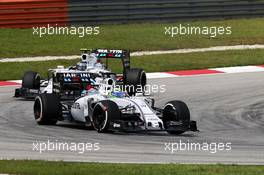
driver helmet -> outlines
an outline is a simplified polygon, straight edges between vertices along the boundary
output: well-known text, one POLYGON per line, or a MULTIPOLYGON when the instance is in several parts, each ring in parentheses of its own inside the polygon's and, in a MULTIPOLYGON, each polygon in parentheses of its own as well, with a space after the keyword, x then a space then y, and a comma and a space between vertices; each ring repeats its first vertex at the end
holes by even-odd
POLYGON ((76 69, 82 71, 86 70, 87 68, 87 64, 84 62, 81 62, 77 63, 76 69))
POLYGON ((113 91, 111 95, 115 97, 121 98, 126 97, 126 92, 118 91, 114 91, 114 93, 113 91))
POLYGON ((81 93, 81 96, 84 96, 88 94, 93 95, 91 94, 96 94, 97 92, 95 88, 94 90, 94 87, 90 84, 84 84, 84 88, 81 93))

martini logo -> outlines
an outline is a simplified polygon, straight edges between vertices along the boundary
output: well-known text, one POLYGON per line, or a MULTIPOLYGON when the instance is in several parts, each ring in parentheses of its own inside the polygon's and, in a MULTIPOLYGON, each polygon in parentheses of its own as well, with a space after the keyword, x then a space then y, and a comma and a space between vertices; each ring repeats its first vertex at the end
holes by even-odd
POLYGON ((112 50, 102 49, 98 49, 97 52, 100 53, 110 53, 117 54, 121 54, 124 52, 121 50, 112 50))
POLYGON ((122 54, 122 50, 111 50, 108 52, 118 54, 122 54))

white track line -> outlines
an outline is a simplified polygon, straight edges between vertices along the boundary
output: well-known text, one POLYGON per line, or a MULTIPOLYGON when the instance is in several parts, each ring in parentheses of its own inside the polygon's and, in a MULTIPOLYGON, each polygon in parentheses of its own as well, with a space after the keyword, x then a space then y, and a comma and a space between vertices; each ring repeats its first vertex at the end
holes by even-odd
POLYGON ((264 67, 256 66, 239 66, 235 67, 231 67, 215 68, 209 70, 214 70, 226 73, 240 73, 255 72, 264 72, 264 67))
POLYGON ((178 77, 178 75, 175 75, 164 72, 155 72, 153 73, 147 73, 146 75, 148 79, 163 78, 178 77))
MULTIPOLYGON (((264 49, 264 45, 257 44, 255 45, 245 45, 225 46, 218 46, 205 48, 185 49, 170 50, 164 51, 144 51, 132 52, 131 55, 132 56, 154 55, 167 54, 173 54, 188 53, 199 52, 218 51, 237 50, 256 49, 264 49)), ((70 60, 80 58, 80 55, 72 55, 70 56, 45 56, 31 57, 11 58, 4 58, 0 59, 0 62, 22 62, 37 61, 41 61, 56 60, 63 59, 70 60)))
POLYGON ((256 44, 258 45, 244 45, 226 46, 218 46, 205 48, 187 49, 167 50, 169 51, 148 51, 134 52, 130 55, 135 56, 151 55, 168 54, 174 54, 187 53, 200 52, 217 51, 235 50, 239 50, 254 49, 264 49, 264 45, 260 45, 256 44))

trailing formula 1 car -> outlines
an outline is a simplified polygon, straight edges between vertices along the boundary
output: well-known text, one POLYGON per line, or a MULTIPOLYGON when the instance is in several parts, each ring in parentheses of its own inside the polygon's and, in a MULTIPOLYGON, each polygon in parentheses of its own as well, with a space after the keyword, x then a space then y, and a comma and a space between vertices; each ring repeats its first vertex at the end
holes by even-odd
POLYGON ((49 69, 49 76, 47 80, 41 80, 40 75, 36 72, 30 71, 26 71, 22 79, 22 87, 15 90, 15 97, 33 98, 37 95, 43 93, 61 93, 59 94, 66 98, 72 97, 76 97, 80 96, 81 92, 84 88, 82 87, 92 84, 99 84, 106 81, 110 84, 128 85, 129 88, 126 89, 129 95, 134 95, 139 91, 134 91, 141 88, 130 88, 133 87, 137 87, 138 86, 143 87, 147 84, 146 74, 143 69, 135 68, 130 68, 130 54, 129 50, 118 50, 96 49, 88 51, 88 49, 82 49, 83 53, 81 57, 82 59, 76 66, 72 66, 68 68, 64 68, 63 66, 59 66, 55 69, 49 69), (114 58, 122 60, 123 70, 123 74, 119 75, 108 70, 108 58, 114 58), (102 59, 106 59, 106 64, 102 63, 102 59))
POLYGON ((165 104, 163 108, 154 107, 154 99, 148 98, 141 96, 142 97, 129 96, 125 91, 115 91, 107 84, 100 84, 99 86, 90 88, 84 95, 74 100, 69 100, 63 101, 55 94, 48 94, 46 93, 40 94, 35 98, 34 107, 34 117, 38 124, 43 125, 55 125, 59 121, 66 121, 81 124, 92 127, 99 132, 108 132, 119 131, 126 132, 149 131, 166 131, 171 134, 181 134, 187 131, 197 131, 196 121, 190 121, 190 113, 186 104, 181 101, 170 101, 165 104))

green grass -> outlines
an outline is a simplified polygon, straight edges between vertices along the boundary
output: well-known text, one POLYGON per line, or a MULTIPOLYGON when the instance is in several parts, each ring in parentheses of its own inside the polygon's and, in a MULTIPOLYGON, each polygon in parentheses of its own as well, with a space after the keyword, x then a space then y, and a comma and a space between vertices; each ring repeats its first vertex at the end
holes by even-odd
POLYGON ((254 18, 252 19, 215 20, 213 21, 194 21, 173 23, 153 23, 133 24, 111 25, 100 25, 100 34, 95 36, 88 36, 81 38, 77 36, 63 35, 46 35, 41 38, 36 35, 33 35, 33 29, 0 29, 0 57, 17 57, 30 56, 53 55, 70 55, 79 53, 79 49, 84 47, 91 48, 125 48, 133 50, 164 50, 184 48, 196 48, 223 45, 250 44, 264 44, 264 18, 254 18), (184 25, 197 26, 203 27, 204 26, 225 26, 223 27, 232 26, 232 35, 222 35, 215 38, 211 38, 205 35, 197 35, 179 36, 172 38, 164 34, 165 30, 164 29, 165 26, 177 26, 181 23, 184 25))
MULTIPOLYGON (((148 72, 171 71, 180 70, 201 69, 206 68, 225 67, 232 66, 255 65, 259 65, 264 64, 264 49, 258 49, 254 50, 248 50, 226 51, 209 52, 197 53, 179 54, 175 54, 155 55, 151 56, 131 57, 131 67, 137 67, 144 68, 148 72)), ((57 60, 53 61, 33 62, 25 62, 17 63, 19 62, 0 63, 0 80, 21 79, 22 73, 28 70, 33 70, 38 72, 44 77, 46 77, 48 68, 54 68, 58 65, 62 65, 67 66, 74 65, 78 62, 78 58, 77 60, 57 60)), ((122 73, 122 66, 120 60, 111 60, 109 66, 112 71, 118 73, 122 73)))
POLYGON ((6 173, 26 175, 73 175, 71 174, 80 175, 98 175, 102 174, 107 175, 123 175, 121 174, 130 175, 150 175, 148 174, 157 175, 165 174, 168 175, 183 175, 181 174, 190 175, 233 175, 237 174, 242 175, 259 175, 264 173, 264 166, 257 166, 221 165, 191 165, 169 164, 117 164, 95 163, 85 163, 59 162, 37 161, 28 161, 0 160, 0 173, 6 173))

